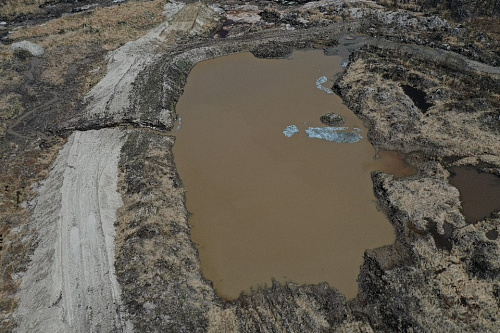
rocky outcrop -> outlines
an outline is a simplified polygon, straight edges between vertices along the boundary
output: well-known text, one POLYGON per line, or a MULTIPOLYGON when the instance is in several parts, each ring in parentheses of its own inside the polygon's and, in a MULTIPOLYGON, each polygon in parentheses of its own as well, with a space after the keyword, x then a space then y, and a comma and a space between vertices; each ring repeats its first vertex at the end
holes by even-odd
POLYGON ((498 102, 496 96, 466 87, 497 87, 500 81, 496 73, 474 73, 475 83, 470 82, 466 67, 445 57, 428 58, 424 47, 416 58, 414 50, 403 47, 397 48, 380 45, 368 46, 351 57, 351 62, 346 73, 336 85, 336 89, 350 108, 370 123, 369 137, 376 146, 415 154, 411 160, 420 170, 418 174, 407 179, 396 179, 380 173, 373 175, 375 192, 396 230, 397 240, 394 245, 366 252, 359 279, 361 293, 351 305, 354 309, 367 315, 373 328, 378 331, 414 331, 441 330, 453 332, 460 331, 497 331, 499 327, 494 314, 499 311, 495 286, 499 283, 497 266, 487 253, 496 253, 498 244, 486 238, 484 224, 497 226, 499 222, 495 217, 473 225, 467 225, 460 211, 459 192, 447 182, 448 173, 439 162, 448 156, 467 156, 498 161, 498 131, 485 128, 484 116, 494 111, 498 102), (406 84, 425 92, 429 101, 434 104, 425 112, 418 108, 401 87, 406 84))
MULTIPOLYGON (((395 180, 390 175, 374 174, 375 189, 397 232, 397 242, 391 246, 366 252, 364 261, 359 278, 360 286, 360 294, 352 304, 353 308, 367 315, 373 328, 377 331, 389 332, 438 330, 447 332, 470 331, 497 331, 500 327, 496 317, 499 307, 495 286, 499 283, 497 266, 490 258, 495 255, 499 243, 486 239, 484 230, 488 228, 478 225, 466 225, 459 211, 458 191, 449 185, 446 180, 447 173, 438 164, 434 164, 435 173, 422 175, 413 179, 395 180), (452 226, 452 234, 444 237, 446 225, 452 226)), ((483 223, 498 225, 499 220, 491 220, 483 223)))

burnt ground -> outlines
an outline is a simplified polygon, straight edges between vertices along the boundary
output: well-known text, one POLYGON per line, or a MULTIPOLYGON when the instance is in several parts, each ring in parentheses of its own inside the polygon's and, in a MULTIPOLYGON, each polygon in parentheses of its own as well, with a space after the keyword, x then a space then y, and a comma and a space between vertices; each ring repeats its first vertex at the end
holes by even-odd
MULTIPOLYGON (((137 331, 270 331, 429 331, 446 329, 450 331, 497 331, 500 296, 499 242, 491 233, 499 229, 500 218, 495 214, 472 225, 466 224, 460 210, 459 192, 448 183, 448 165, 489 163, 491 171, 498 171, 500 164, 498 153, 500 80, 498 75, 467 68, 467 59, 498 67, 500 57, 497 34, 464 25, 442 25, 407 28, 408 18, 392 23, 376 15, 348 16, 344 10, 327 6, 312 12, 300 11, 295 3, 274 5, 265 1, 260 8, 271 7, 281 16, 263 15, 272 26, 266 28, 239 22, 220 47, 221 54, 251 50, 259 57, 284 57, 296 48, 318 47, 334 53, 343 33, 368 35, 376 42, 352 48, 346 73, 337 82, 335 88, 346 104, 369 124, 369 139, 377 147, 407 153, 409 162, 420 171, 406 180, 378 173, 372 175, 375 194, 394 227, 397 237, 395 244, 379 249, 367 250, 359 278, 360 294, 350 302, 328 285, 304 286, 276 284, 230 302, 217 299, 210 284, 201 275, 196 249, 190 240, 182 184, 176 172, 171 150, 174 138, 143 131, 130 135, 122 152, 120 189, 124 202, 117 225, 117 275, 122 288, 124 302, 137 331), (431 107, 425 112, 417 107, 403 89, 404 84, 424 92, 431 107), (290 24, 296 31, 272 30, 290 24), (274 40, 262 43, 263 36, 274 40)), ((15 325, 11 315, 17 305, 15 294, 36 244, 33 230, 27 224, 38 181, 44 179, 66 136, 72 131, 126 125, 131 123, 80 118, 81 122, 67 126, 68 119, 77 119, 84 109, 83 96, 104 74, 106 51, 122 45, 126 38, 103 48, 104 42, 76 47, 78 56, 61 57, 69 47, 66 40, 49 41, 50 33, 71 38, 70 30, 58 31, 8 38, 7 42, 28 38, 44 44, 48 52, 38 59, 24 53, 10 54, 3 44, 1 68, 4 78, 0 90, 6 106, 2 108, 3 131, 0 140, 2 158, 0 183, 2 250, 1 310, 3 331, 11 331, 15 325)), ((171 54, 139 76, 135 104, 140 113, 153 99, 154 107, 175 105, 189 71, 199 59, 181 63, 172 62, 171 54), (166 78, 172 80, 171 89, 146 99, 144 92, 166 78)), ((88 2, 45 4, 33 13, 3 18, 12 26, 47 22, 88 2)), ((178 53, 210 45, 220 45, 217 40, 193 37, 174 51, 178 53)), ((74 30, 89 37, 86 41, 98 41, 99 32, 79 26, 74 30)), ((97 15, 97 9, 90 8, 74 15, 97 15)), ((132 124, 137 127, 155 127, 147 122, 132 124)), ((157 19, 134 25, 150 27, 157 19)))

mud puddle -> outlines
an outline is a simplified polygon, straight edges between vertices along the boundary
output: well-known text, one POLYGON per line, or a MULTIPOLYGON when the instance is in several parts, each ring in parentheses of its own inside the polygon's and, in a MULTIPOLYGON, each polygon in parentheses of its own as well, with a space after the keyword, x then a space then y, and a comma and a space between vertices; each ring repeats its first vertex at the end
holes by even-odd
POLYGON ((341 70, 340 57, 326 57, 320 51, 294 52, 291 59, 263 60, 246 53, 218 58, 198 64, 189 75, 184 94, 177 105, 177 112, 182 118, 182 127, 174 133, 177 137, 174 149, 175 161, 186 191, 192 237, 198 248, 203 272, 206 278, 212 281, 219 295, 227 299, 234 299, 242 292, 270 283, 272 278, 282 281, 290 280, 300 284, 327 282, 350 298, 357 294, 356 281, 364 250, 392 243, 394 239, 393 228, 382 212, 378 211, 370 176, 371 170, 385 170, 402 177, 414 171, 405 165, 397 153, 381 151, 379 159, 374 159, 375 151, 366 138, 366 129, 358 118, 343 105, 340 97, 316 87, 317 79, 325 76, 330 80, 321 85, 327 89, 332 86, 331 79, 341 70), (309 128, 324 127, 319 117, 330 112, 340 113, 345 119, 342 132, 358 132, 364 138, 355 143, 338 143, 309 137, 306 132, 309 128), (285 136, 283 130, 294 124, 298 131, 290 137, 285 136))
POLYGON ((450 168, 450 175, 449 180, 451 184, 459 190, 462 203, 462 212, 465 218, 468 223, 475 223, 487 217, 494 212, 500 210, 500 177, 490 173, 482 172, 479 168, 472 166, 459 166, 450 168))
POLYGON ((425 92, 408 85, 403 85, 402 87, 405 94, 409 96, 412 100, 416 107, 420 109, 423 113, 427 112, 429 108, 433 106, 433 104, 427 102, 426 98, 427 98, 425 92))

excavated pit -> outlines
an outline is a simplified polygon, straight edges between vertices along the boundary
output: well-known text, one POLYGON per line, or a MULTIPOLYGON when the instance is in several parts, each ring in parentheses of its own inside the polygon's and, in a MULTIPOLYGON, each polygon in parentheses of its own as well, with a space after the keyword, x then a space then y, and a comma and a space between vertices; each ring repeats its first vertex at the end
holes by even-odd
POLYGON ((327 57, 320 51, 296 52, 288 59, 258 59, 247 53, 222 57, 200 63, 192 70, 176 109, 181 119, 174 148, 175 161, 186 190, 192 238, 198 247, 203 273, 212 282, 220 297, 234 300, 240 293, 270 283, 272 279, 308 284, 327 282, 350 298, 357 294, 357 278, 365 249, 390 244, 394 241, 394 231, 385 215, 378 210, 369 171, 382 170, 401 177, 414 173, 396 152, 380 152, 380 159, 374 160, 375 151, 366 138, 367 131, 363 124, 328 87, 333 83, 327 82, 318 90, 317 79, 325 76, 330 79, 342 70, 339 57, 327 57), (333 140, 328 136, 323 140, 305 134, 312 128, 319 132, 326 127, 319 120, 327 112, 336 112, 343 116, 346 122, 336 135, 344 139, 358 134, 362 140, 333 140), (294 124, 299 132, 288 136, 283 131, 294 124))

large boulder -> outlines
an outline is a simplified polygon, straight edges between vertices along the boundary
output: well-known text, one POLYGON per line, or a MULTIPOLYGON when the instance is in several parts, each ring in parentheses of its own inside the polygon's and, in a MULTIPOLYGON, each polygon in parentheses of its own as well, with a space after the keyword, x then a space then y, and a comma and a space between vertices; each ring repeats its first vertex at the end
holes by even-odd
POLYGON ((27 41, 23 41, 14 43, 10 46, 10 50, 13 52, 20 51, 24 51, 28 52, 33 56, 39 56, 43 55, 45 51, 43 47, 40 45, 27 41))

